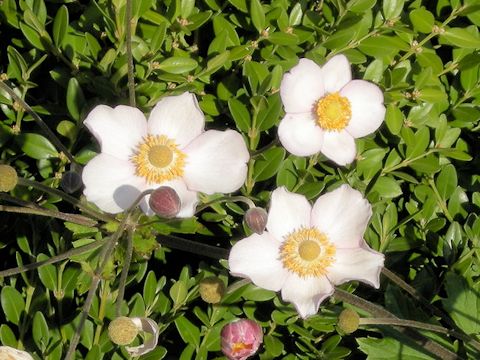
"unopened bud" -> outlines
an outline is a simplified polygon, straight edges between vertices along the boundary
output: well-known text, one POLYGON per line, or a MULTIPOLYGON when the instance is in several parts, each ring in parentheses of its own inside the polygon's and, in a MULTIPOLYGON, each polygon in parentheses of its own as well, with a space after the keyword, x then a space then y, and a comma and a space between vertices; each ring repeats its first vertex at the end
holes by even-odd
POLYGON ((130 318, 126 317, 118 317, 112 321, 109 325, 108 330, 108 334, 110 339, 114 344, 121 345, 127 345, 133 342, 139 332, 138 328, 135 324, 130 318))
POLYGON ((12 166, 8 165, 2 165, 4 164, 0 165, 0 192, 8 192, 14 189, 17 184, 18 180, 18 176, 16 171, 12 166))
POLYGON ((221 334, 222 351, 229 360, 244 360, 255 354, 263 340, 263 334, 262 329, 255 321, 247 319, 241 319, 230 323, 223 327, 221 334))
POLYGON ((215 276, 211 276, 201 280, 199 286, 199 292, 202 299, 204 301, 211 304, 216 304, 220 302, 225 292, 225 286, 222 280, 215 276))
POLYGON ((152 192, 149 199, 149 205, 153 212, 154 212, 161 217, 166 218, 174 218, 179 212, 181 208, 181 201, 178 195, 174 189, 170 187, 166 186, 161 186, 152 192))
POLYGON ((352 333, 358 329, 360 320, 359 316, 357 312, 351 309, 345 309, 340 313, 338 322, 338 326, 344 333, 348 334, 352 333))
POLYGON ((262 208, 255 207, 248 209, 244 217, 246 223, 251 230, 258 234, 262 234, 265 229, 268 217, 267 212, 262 208))
POLYGON ((18 350, 9 346, 0 346, 0 360, 33 360, 33 357, 28 353, 24 351, 18 350))
POLYGON ((60 185, 64 191, 70 194, 74 193, 80 189, 82 185, 82 181, 81 177, 77 172, 73 171, 68 171, 63 174, 60 184, 60 185))

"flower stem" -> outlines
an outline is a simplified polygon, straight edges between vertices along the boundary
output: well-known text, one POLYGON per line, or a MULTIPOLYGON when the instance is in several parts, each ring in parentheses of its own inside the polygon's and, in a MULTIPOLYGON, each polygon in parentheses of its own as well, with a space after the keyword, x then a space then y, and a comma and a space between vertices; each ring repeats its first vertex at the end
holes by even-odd
POLYGON ((231 197, 225 197, 213 200, 204 204, 203 205, 198 207, 195 213, 198 213, 205 209, 214 204, 220 203, 231 202, 242 202, 246 204, 251 208, 256 207, 253 201, 247 197, 243 196, 233 196, 231 197))
POLYGON ((441 326, 417 321, 400 319, 396 318, 361 318, 359 322, 360 325, 385 325, 407 327, 420 329, 445 334, 456 338, 472 345, 476 350, 480 350, 480 344, 475 341, 471 341, 470 337, 454 330, 447 329, 441 326))
POLYGON ((226 249, 200 243, 171 235, 161 235, 156 238, 160 244, 171 248, 189 252, 195 254, 207 256, 211 258, 218 259, 224 259, 228 257, 229 251, 226 249))
POLYGON ((127 242, 127 247, 125 257, 121 274, 119 282, 118 294, 116 302, 116 315, 117 317, 121 316, 121 308, 124 296, 127 278, 129 269, 131 262, 133 251, 133 239, 134 231, 133 227, 129 226, 127 230, 128 234, 126 238, 127 242))
POLYGON ((136 105, 135 90, 134 69, 132 49, 132 0, 126 0, 126 48, 127 56, 128 72, 127 74, 128 80, 129 102, 130 106, 135 107, 136 105))
POLYGON ((6 91, 16 102, 20 104, 22 108, 28 112, 33 118, 37 124, 42 130, 50 141, 67 157, 72 164, 78 164, 70 152, 50 129, 38 114, 20 97, 4 82, 0 79, 0 88, 6 91))
POLYGON ((67 194, 64 192, 55 188, 50 187, 36 181, 23 178, 19 176, 18 181, 18 185, 28 187, 32 187, 52 195, 58 196, 76 207, 81 210, 88 215, 94 218, 107 222, 114 221, 115 219, 113 216, 107 215, 94 210, 85 206, 76 198, 67 194))
MULTIPOLYGON (((382 307, 341 289, 335 287, 334 297, 337 299, 355 306, 371 314, 376 317, 396 320, 400 320, 393 314, 382 307)), ((458 359, 457 355, 439 344, 427 338, 416 331, 410 329, 406 329, 392 325, 392 327, 407 336, 411 338, 421 347, 440 358, 444 360, 458 359)))
POLYGON ((100 261, 94 272, 91 284, 81 314, 79 323, 70 343, 69 348, 65 357, 65 360, 71 360, 74 356, 78 343, 79 343, 82 330, 89 313, 95 294, 101 279, 101 275, 111 256, 120 237, 123 233, 126 227, 134 226, 130 223, 133 210, 135 209, 144 196, 149 194, 154 190, 148 190, 141 193, 130 207, 126 210, 125 215, 116 231, 112 236, 105 244, 99 256, 100 261))

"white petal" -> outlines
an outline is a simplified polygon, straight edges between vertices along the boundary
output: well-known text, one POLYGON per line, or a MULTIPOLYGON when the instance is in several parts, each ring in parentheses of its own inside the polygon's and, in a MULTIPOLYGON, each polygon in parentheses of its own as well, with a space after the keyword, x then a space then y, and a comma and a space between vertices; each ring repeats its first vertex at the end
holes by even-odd
POLYGON ((325 94, 321 68, 316 63, 308 59, 304 58, 300 59, 299 63, 284 75, 280 87, 280 93, 283 105, 286 113, 295 113, 310 112, 313 110, 315 103, 325 94))
POLYGON ((244 184, 247 173, 247 163, 249 159, 249 154, 245 143, 242 136, 238 132, 231 130, 221 131, 213 130, 209 130, 198 137, 187 146, 184 151, 187 155, 187 161, 185 167, 184 179, 189 189, 210 194, 217 192, 228 193, 238 190, 244 184))
POLYGON ((354 161, 356 154, 356 147, 354 139, 347 131, 324 131, 324 140, 323 145, 321 151, 325 156, 333 161, 339 165, 346 165, 354 161))
POLYGON ((322 73, 324 81, 325 92, 329 93, 333 92, 337 92, 349 82, 351 81, 352 77, 350 64, 346 56, 342 55, 336 55, 327 62, 322 68, 322 73))
POLYGON ((124 347, 130 355, 134 357, 138 357, 151 351, 155 348, 158 342, 159 332, 159 328, 157 323, 153 320, 149 318, 141 318, 135 317, 131 319, 137 327, 138 329, 151 335, 142 345, 134 347, 124 347))
MULTIPOLYGON (((187 218, 192 217, 195 213, 196 208, 198 201, 198 195, 196 191, 192 191, 187 188, 185 182, 182 180, 173 180, 158 184, 148 186, 154 189, 163 186, 167 186, 173 188, 179 196, 181 203, 181 208, 179 212, 176 217, 179 218, 187 218)), ((147 216, 151 216, 155 214, 154 213, 149 206, 148 201, 151 195, 147 195, 144 202, 141 203, 141 207, 144 212, 147 216)))
POLYGON ((380 88, 374 84, 363 80, 354 80, 347 84, 340 92, 341 95, 347 98, 350 102, 352 112, 352 116, 346 130, 355 138, 363 137, 373 132, 379 128, 385 117, 386 108, 383 104, 384 97, 380 88))
POLYGON ((9 346, 0 346, 0 359, 3 360, 33 360, 33 357, 28 353, 27 352, 16 349, 9 346))
POLYGON ((205 119, 194 94, 186 92, 178 96, 168 96, 161 99, 155 106, 150 115, 148 123, 148 133, 155 135, 165 135, 171 139, 174 139, 176 143, 181 149, 187 145, 204 131, 205 119))
POLYGON ((118 159, 111 155, 101 153, 92 159, 84 168, 82 174, 82 179, 85 186, 84 193, 88 201, 92 202, 102 210, 109 213, 119 213, 129 208, 144 189, 146 189, 146 184, 143 179, 134 175, 134 167, 130 162, 118 159))
POLYGON ((331 242, 338 248, 353 248, 358 247, 365 231, 372 213, 371 205, 363 196, 360 192, 347 185, 343 185, 338 188, 330 192, 319 197, 313 206, 312 213, 312 225, 316 227, 322 232, 326 234, 331 242))
POLYGON ((268 232, 264 232, 262 235, 254 234, 244 239, 237 242, 230 251, 228 262, 230 271, 232 275, 250 279, 256 285, 267 290, 278 291, 284 283, 287 273, 279 259, 279 249, 280 243, 271 236, 268 232))
POLYGON ((147 135, 147 122, 142 112, 136 108, 121 105, 114 108, 104 105, 99 105, 92 110, 83 122, 98 141, 101 147, 101 152, 109 154, 123 160, 128 160, 135 150, 137 145, 141 142, 142 138, 147 135))
POLYGON ((283 241, 285 236, 297 229, 310 226, 311 206, 305 197, 305 196, 289 192, 283 186, 274 190, 271 195, 271 201, 266 228, 278 241, 283 241))
POLYGON ((369 248, 362 238, 362 247, 350 249, 337 249, 336 256, 336 262, 329 267, 327 276, 333 284, 338 285, 352 280, 356 280, 364 282, 378 289, 380 285, 380 274, 384 264, 384 255, 369 248))
POLYGON ((323 144, 323 130, 317 125, 311 112, 307 113, 295 114, 287 114, 282 120, 279 125, 278 134, 281 144, 292 154, 299 156, 308 156, 319 152, 323 144))
POLYGON ((316 314, 318 311, 319 306, 324 299, 332 295, 335 290, 329 280, 325 276, 319 277, 309 277, 303 278, 291 272, 286 280, 281 292, 283 300, 293 303, 299 314, 303 318, 316 314))

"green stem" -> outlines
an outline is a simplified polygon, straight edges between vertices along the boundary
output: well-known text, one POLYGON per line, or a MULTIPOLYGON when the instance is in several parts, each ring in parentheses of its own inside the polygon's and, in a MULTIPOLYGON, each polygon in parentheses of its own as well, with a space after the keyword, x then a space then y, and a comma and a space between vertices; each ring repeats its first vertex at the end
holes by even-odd
POLYGON ((134 107, 136 106, 135 89, 134 69, 132 49, 132 0, 126 0, 126 50, 127 54, 128 74, 127 72, 128 80, 129 102, 130 106, 134 107))
POLYGON ((0 211, 8 212, 13 213, 18 213, 36 215, 56 218, 81 225, 92 227, 98 223, 96 221, 85 217, 80 215, 74 214, 64 213, 47 209, 41 208, 21 207, 0 205, 0 211))
POLYGON ((415 157, 406 159, 395 165, 388 168, 384 168, 382 171, 381 175, 383 175, 401 168, 408 166, 413 162, 417 160, 421 159, 433 153, 441 151, 440 149, 429 149, 429 150, 415 157))
POLYGON ((433 179, 429 179, 428 182, 434 193, 437 201, 438 206, 442 209, 442 211, 447 218, 451 223, 455 221, 454 220, 447 207, 445 200, 440 195, 433 179))
POLYGON ((117 317, 121 316, 121 309, 123 301, 125 290, 128 273, 132 257, 133 251, 133 239, 134 231, 133 227, 128 227, 128 234, 126 239, 127 241, 127 246, 125 258, 119 282, 118 294, 116 302, 116 315, 117 317))
POLYGON ((315 154, 309 158, 309 162, 305 171, 305 173, 299 180, 292 190, 292 192, 295 192, 305 183, 306 179, 310 174, 310 172, 314 166, 318 163, 318 160, 319 154, 315 154))
POLYGON ((213 200, 204 204, 196 209, 195 213, 198 213, 214 204, 229 202, 242 202, 246 204, 251 208, 257 207, 256 206, 253 201, 246 197, 242 196, 233 196, 231 197, 225 197, 213 200))
MULTIPOLYGON (((378 318, 397 319, 397 317, 382 307, 341 289, 335 287, 334 297, 337 299, 355 306, 378 318)), ((444 360, 458 359, 458 356, 441 345, 427 338, 421 334, 413 330, 400 328, 393 326, 397 330, 410 337, 420 346, 426 350, 444 360)))
POLYGON ((61 197, 64 200, 68 202, 82 211, 86 214, 94 218, 107 222, 114 221, 115 219, 113 216, 104 214, 87 207, 82 204, 80 200, 62 191, 55 188, 52 188, 36 181, 18 177, 18 185, 28 187, 32 187, 49 194, 61 197))
POLYGON ((0 271, 0 277, 6 277, 18 274, 39 268, 40 267, 59 262, 74 256, 82 254, 92 250, 101 246, 107 242, 109 238, 105 238, 105 239, 93 242, 89 244, 83 246, 79 248, 75 248, 67 251, 66 252, 52 257, 46 260, 24 265, 18 267, 12 268, 6 270, 0 271))
POLYGON ((89 313, 95 294, 101 279, 101 275, 111 256, 120 237, 127 226, 133 226, 130 222, 132 213, 144 196, 149 194, 154 190, 147 190, 140 194, 131 206, 126 211, 123 219, 115 233, 106 243, 99 256, 100 261, 94 272, 88 294, 81 312, 80 320, 77 328, 71 340, 69 348, 65 357, 65 360, 72 360, 79 342, 82 330, 89 313))
POLYGON ((30 114, 33 118, 37 124, 42 130, 50 141, 67 157, 72 164, 78 164, 70 152, 50 129, 38 114, 20 97, 5 83, 0 79, 0 87, 4 90, 30 114))
POLYGON ((413 328, 435 332, 445 334, 456 338, 472 345, 476 350, 480 350, 480 345, 477 341, 472 342, 469 336, 461 333, 454 330, 447 329, 441 326, 426 323, 410 320, 386 318, 361 318, 359 322, 360 325, 385 325, 406 327, 413 328))
POLYGON ((171 235, 161 235, 157 237, 157 241, 162 245, 167 247, 192 253, 207 256, 211 258, 218 259, 224 259, 228 257, 229 251, 226 249, 200 243, 171 235))

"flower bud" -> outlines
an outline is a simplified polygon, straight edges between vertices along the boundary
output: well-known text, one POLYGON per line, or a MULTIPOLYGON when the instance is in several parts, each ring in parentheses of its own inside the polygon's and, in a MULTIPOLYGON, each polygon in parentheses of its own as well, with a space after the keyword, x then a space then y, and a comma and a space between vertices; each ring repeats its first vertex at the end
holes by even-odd
POLYGON ((17 184, 18 180, 18 178, 17 173, 15 169, 9 165, 5 165, 4 164, 0 165, 0 192, 8 192, 14 189, 17 184))
POLYGON ((135 323, 130 318, 126 317, 118 317, 112 321, 109 325, 108 330, 108 334, 110 339, 114 344, 121 345, 127 345, 133 342, 139 332, 139 330, 135 323))
POLYGON ((68 171, 63 174, 60 185, 65 192, 71 194, 75 192, 80 189, 82 185, 82 181, 81 177, 77 172, 73 171, 68 171))
POLYGON ((7 346, 0 346, 0 360, 6 359, 7 360, 33 360, 33 357, 28 353, 24 351, 18 350, 14 348, 7 346))
POLYGON ((170 187, 166 186, 161 186, 152 192, 149 199, 149 205, 153 212, 154 212, 159 216, 165 218, 174 218, 179 212, 181 208, 181 201, 178 195, 174 189, 170 187))
POLYGON ((359 316, 357 312, 351 309, 345 309, 340 313, 337 326, 345 333, 348 334, 352 333, 358 329, 359 325, 359 320, 360 320, 359 316))
POLYGON ((244 217, 246 223, 251 230, 258 234, 262 234, 264 231, 266 226, 268 215, 265 209, 257 207, 248 209, 244 217))
POLYGON ((222 280, 215 276, 211 276, 201 280, 199 286, 199 292, 202 299, 204 301, 211 304, 216 304, 220 302, 225 292, 225 286, 222 280))
POLYGON ((255 354, 263 340, 263 334, 262 329, 255 321, 247 319, 241 319, 230 323, 223 327, 221 334, 222 351, 229 360, 244 360, 255 354))

